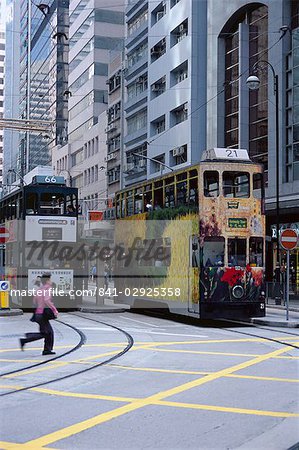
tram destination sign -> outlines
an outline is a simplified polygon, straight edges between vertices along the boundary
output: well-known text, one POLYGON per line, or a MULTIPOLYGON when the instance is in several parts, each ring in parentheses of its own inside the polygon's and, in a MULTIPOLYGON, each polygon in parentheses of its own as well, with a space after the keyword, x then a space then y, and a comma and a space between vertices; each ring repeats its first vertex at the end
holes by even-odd
POLYGON ((247 219, 245 218, 228 218, 228 226, 229 228, 246 229, 247 227, 247 219))
POLYGON ((33 178, 33 183, 36 184, 61 184, 65 184, 65 180, 63 176, 53 176, 51 175, 45 176, 38 175, 33 178))

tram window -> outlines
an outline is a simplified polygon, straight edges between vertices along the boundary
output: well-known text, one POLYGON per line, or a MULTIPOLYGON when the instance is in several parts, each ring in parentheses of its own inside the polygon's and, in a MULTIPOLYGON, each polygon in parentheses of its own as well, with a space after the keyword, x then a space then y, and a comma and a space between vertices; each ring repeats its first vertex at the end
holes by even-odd
POLYGON ((38 198, 36 193, 28 193, 26 199, 26 214, 37 214, 38 210, 38 206, 37 208, 38 202, 38 198))
POLYGON ((189 205, 192 206, 197 206, 198 204, 198 179, 196 178, 189 180, 189 205))
POLYGON ((264 191, 263 174, 261 173, 254 173, 253 176, 253 196, 258 199, 262 199, 264 196, 264 191))
POLYGON ((187 183, 186 181, 182 181, 184 182, 177 183, 177 205, 186 205, 187 203, 187 183))
POLYGON ((127 194, 127 216, 129 216, 133 215, 134 212, 133 207, 133 192, 131 191, 130 190, 127 194))
POLYGON ((220 267, 224 265, 225 240, 224 237, 218 236, 209 236, 204 238, 203 255, 203 265, 206 267, 220 267))
POLYGON ((159 209, 163 208, 163 181, 161 186, 161 182, 157 182, 156 184, 155 182, 154 199, 154 209, 159 209), (156 188, 157 184, 158 186, 160 185, 161 187, 156 188))
POLYGON ((219 173, 216 171, 205 171, 204 174, 204 196, 207 197, 218 197, 219 195, 219 173))
POLYGON ((191 239, 192 239, 191 244, 191 266, 194 267, 199 267, 200 265, 199 254, 200 256, 199 249, 199 241, 198 236, 192 236, 191 239))
POLYGON ((138 214, 143 212, 143 195, 142 188, 138 188, 137 190, 136 188, 134 199, 134 214, 138 214))
POLYGON ((168 185, 174 183, 174 176, 172 176, 165 179, 165 185, 168 185))
MULTIPOLYGON (((75 216, 76 214, 76 208, 77 200, 75 195, 71 194, 66 196, 66 214, 69 215, 75 216)), ((61 210, 63 210, 63 205, 62 200, 61 198, 61 202, 59 206, 60 206, 61 210)))
POLYGON ((230 267, 235 266, 240 266, 245 267, 246 263, 246 239, 241 238, 230 238, 232 239, 228 239, 228 264, 230 267))
POLYGON ((125 216, 125 200, 126 199, 122 198, 121 203, 121 217, 124 218, 125 216))
POLYGON ((224 197, 244 198, 248 198, 250 193, 249 184, 249 173, 243 172, 223 172, 223 193, 224 197))
POLYGON ((64 213, 64 195, 57 193, 45 192, 40 194, 40 213, 42 214, 55 215, 59 215, 64 213))
POLYGON ((175 202, 174 189, 174 185, 170 185, 165 187, 165 207, 174 207, 175 202))
POLYGON ((259 237, 251 237, 249 240, 249 262, 250 266, 255 267, 262 267, 263 265, 263 238, 259 237))
POLYGON ((120 218, 120 199, 118 196, 116 203, 116 217, 119 218, 120 218))
POLYGON ((190 170, 189 174, 189 178, 191 178, 198 177, 198 173, 197 169, 192 169, 194 170, 190 170))
POLYGON ((186 180, 187 178, 187 172, 185 172, 178 174, 176 177, 177 181, 179 181, 186 180))

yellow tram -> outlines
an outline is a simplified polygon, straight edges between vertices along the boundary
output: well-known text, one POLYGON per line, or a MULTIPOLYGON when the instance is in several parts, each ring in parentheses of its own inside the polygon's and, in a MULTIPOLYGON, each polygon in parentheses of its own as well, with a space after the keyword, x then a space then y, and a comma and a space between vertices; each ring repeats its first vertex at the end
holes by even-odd
POLYGON ((165 174, 116 193, 115 248, 122 249, 114 261, 114 279, 119 297, 136 307, 149 308, 166 308, 173 312, 186 315, 196 315, 202 318, 242 318, 265 315, 265 303, 263 282, 265 254, 265 244, 264 189, 262 167, 250 161, 247 151, 242 149, 215 149, 204 151, 201 163, 165 174))

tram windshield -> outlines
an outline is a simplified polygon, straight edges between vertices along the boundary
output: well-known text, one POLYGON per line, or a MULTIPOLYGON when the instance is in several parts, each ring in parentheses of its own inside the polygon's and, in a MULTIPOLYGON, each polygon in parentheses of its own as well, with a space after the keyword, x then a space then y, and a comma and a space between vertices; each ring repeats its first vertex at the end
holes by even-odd
POLYGON ((219 267, 224 266, 225 242, 224 237, 218 236, 214 236, 212 237, 205 237, 204 241, 203 254, 203 267, 219 267))
POLYGON ((246 263, 246 239, 242 238, 229 238, 228 241, 228 265, 231 266, 238 266, 245 267, 246 263))

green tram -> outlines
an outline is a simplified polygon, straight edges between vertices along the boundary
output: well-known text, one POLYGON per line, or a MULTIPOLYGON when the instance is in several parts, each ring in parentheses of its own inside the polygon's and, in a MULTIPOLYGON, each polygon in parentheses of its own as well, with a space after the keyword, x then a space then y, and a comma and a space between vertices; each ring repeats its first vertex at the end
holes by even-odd
POLYGON ((11 294, 10 299, 11 304, 16 305, 25 309, 32 308, 34 289, 41 287, 40 278, 43 273, 50 273, 53 289, 53 298, 57 308, 72 308, 81 303, 81 296, 75 294, 81 291, 83 264, 74 258, 69 258, 66 250, 75 252, 77 248, 78 194, 78 189, 73 187, 67 187, 63 177, 48 175, 35 175, 29 182, 12 188, 10 193, 3 196, 0 201, 0 223, 5 227, 8 237, 5 245, 1 247, 2 257, 2 279, 10 281, 11 294))

